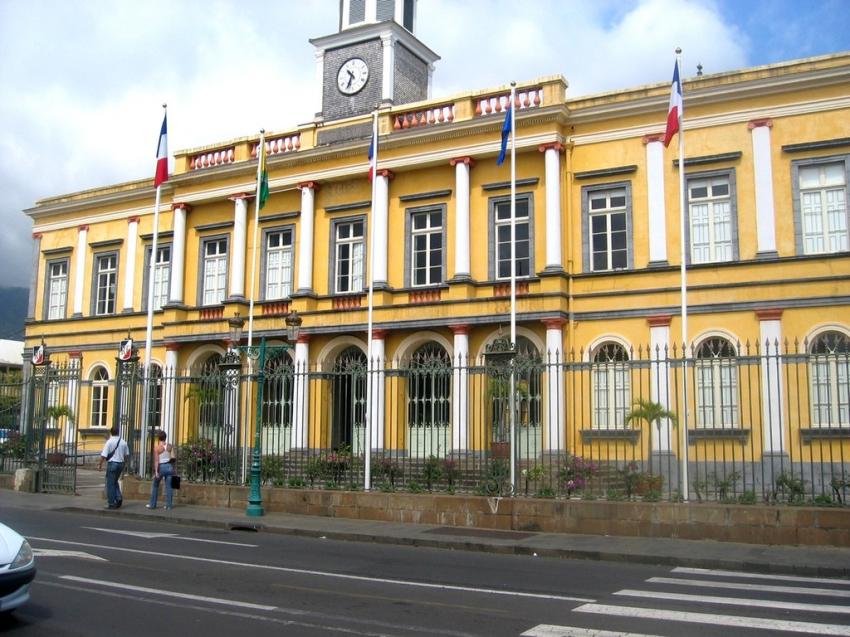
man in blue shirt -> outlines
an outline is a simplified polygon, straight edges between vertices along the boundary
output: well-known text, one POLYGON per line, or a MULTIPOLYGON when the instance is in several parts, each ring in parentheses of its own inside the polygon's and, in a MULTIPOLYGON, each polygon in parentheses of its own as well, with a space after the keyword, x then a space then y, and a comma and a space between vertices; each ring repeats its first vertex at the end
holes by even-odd
POLYGON ((103 508, 116 509, 120 507, 123 501, 118 481, 124 469, 125 463, 129 457, 129 449, 126 442, 120 437, 118 426, 113 426, 110 431, 111 436, 106 441, 98 462, 97 469, 102 469, 105 460, 107 464, 106 478, 107 505, 103 508))

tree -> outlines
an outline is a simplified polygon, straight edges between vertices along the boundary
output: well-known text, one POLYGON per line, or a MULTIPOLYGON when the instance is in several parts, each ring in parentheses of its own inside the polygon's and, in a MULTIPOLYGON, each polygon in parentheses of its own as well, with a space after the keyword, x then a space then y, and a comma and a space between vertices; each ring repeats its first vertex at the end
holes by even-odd
POLYGON ((664 419, 668 419, 674 426, 678 426, 677 415, 659 403, 639 398, 635 402, 631 410, 626 417, 626 423, 645 421, 650 424, 655 424, 660 437, 661 426, 664 419))

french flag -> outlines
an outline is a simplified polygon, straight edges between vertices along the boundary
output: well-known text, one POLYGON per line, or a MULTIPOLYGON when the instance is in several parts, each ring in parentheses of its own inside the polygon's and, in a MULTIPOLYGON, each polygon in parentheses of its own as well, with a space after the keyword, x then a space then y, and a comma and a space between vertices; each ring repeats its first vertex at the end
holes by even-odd
POLYGON ((376 135, 373 134, 370 143, 368 154, 368 158, 370 163, 369 168, 368 178, 370 182, 373 180, 375 172, 375 166, 376 162, 374 159, 376 155, 377 144, 376 135))
POLYGON ((671 89, 665 134, 663 142, 667 148, 673 136, 680 131, 680 123, 683 113, 683 107, 682 90, 679 72, 678 59, 674 65, 674 71, 671 89))
POLYGON ((154 187, 158 187, 168 180, 168 161, 167 138, 167 113, 163 120, 157 150, 157 162, 154 183, 154 187))

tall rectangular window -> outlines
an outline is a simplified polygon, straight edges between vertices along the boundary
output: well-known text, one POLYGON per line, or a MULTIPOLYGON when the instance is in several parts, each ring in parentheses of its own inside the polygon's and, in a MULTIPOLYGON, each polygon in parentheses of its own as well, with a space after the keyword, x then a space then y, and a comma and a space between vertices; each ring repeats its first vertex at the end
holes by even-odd
POLYGON ((334 224, 334 262, 335 282, 334 289, 335 293, 345 293, 360 292, 364 289, 365 258, 364 223, 363 219, 340 221, 334 224))
POLYGON ((627 222, 627 195, 625 187, 593 191, 588 194, 588 200, 590 263, 592 272, 626 269, 629 264, 627 222))
MULTIPOLYGON (((493 226, 492 231, 494 239, 494 279, 509 279, 511 275, 511 208, 510 199, 492 201, 493 226)), ((515 202, 514 239, 515 273, 517 277, 529 277, 533 271, 532 250, 531 199, 529 195, 518 195, 515 202)))
POLYGON ((153 298, 153 310, 160 310, 168 301, 170 282, 170 266, 171 246, 157 246, 157 258, 154 265, 153 298))
POLYGON ((225 299, 227 268, 227 238, 222 238, 205 240, 203 244, 202 297, 202 305, 216 305, 222 303, 225 299))
POLYGON ((443 213, 441 208, 411 212, 409 232, 410 240, 410 283, 412 287, 430 286, 442 283, 443 279, 444 241, 443 213))
POLYGON ((265 279, 264 296, 266 300, 284 299, 290 296, 292 288, 293 268, 293 233, 291 229, 268 231, 265 235, 265 250, 264 275, 265 279))
POLYGON ((846 201, 847 193, 847 170, 845 161, 830 163, 821 163, 799 167, 798 178, 799 197, 802 232, 802 246, 804 255, 848 251, 848 217, 846 201))
POLYGON ((689 207, 691 263, 707 263, 732 261, 734 257, 733 242, 733 204, 729 178, 725 176, 689 180, 687 187, 689 207))
POLYGON ((65 319, 67 302, 68 276, 68 260, 50 262, 47 269, 48 273, 47 290, 47 320, 65 319))
POLYGON ((117 278, 117 253, 111 253, 96 256, 95 277, 95 310, 94 314, 98 316, 114 314, 115 310, 117 278))

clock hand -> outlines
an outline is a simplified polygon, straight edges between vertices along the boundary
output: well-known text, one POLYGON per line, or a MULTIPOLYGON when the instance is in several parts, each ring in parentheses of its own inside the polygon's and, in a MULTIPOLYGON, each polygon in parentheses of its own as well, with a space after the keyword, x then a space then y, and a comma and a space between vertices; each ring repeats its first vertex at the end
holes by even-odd
POLYGON ((355 77, 354 73, 350 70, 347 70, 349 77, 346 87, 346 88, 350 88, 355 77))

